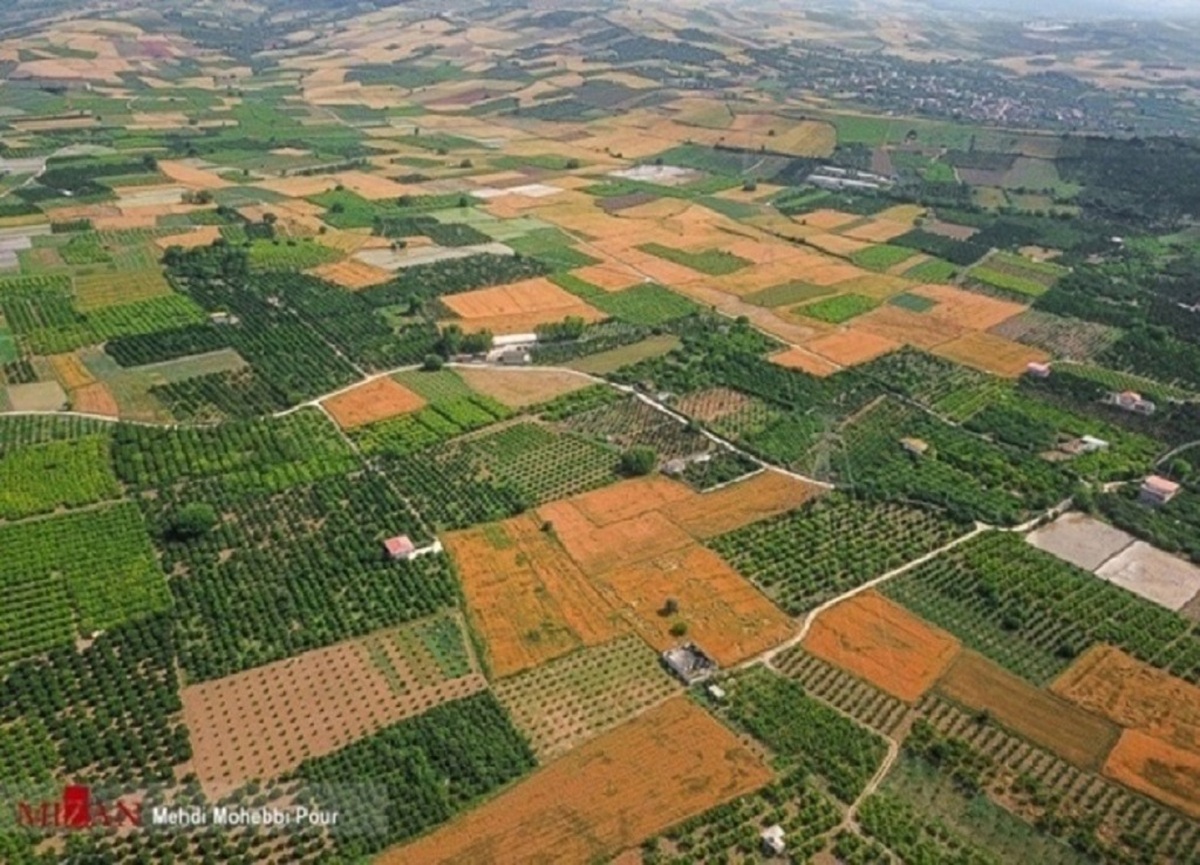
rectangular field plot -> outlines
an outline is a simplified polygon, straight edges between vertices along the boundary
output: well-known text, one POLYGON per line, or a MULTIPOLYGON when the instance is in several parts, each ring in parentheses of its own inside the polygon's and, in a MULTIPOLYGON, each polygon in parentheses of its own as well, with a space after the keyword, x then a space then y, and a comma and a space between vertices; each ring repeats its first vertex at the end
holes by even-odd
POLYGON ((1137 541, 1107 561, 1095 571, 1096 575, 1166 608, 1178 611, 1200 594, 1200 567, 1162 551, 1142 541, 1137 541))
POLYGON ((787 514, 751 524, 713 539, 709 545, 745 576, 749 577, 789 613, 795 616, 869 580, 929 552, 970 531, 970 522, 952 520, 931 511, 898 504, 861 502, 834 494, 817 500, 787 514))
POLYGON ((1163 741, 1136 730, 1126 730, 1105 764, 1104 774, 1124 784, 1196 819, 1200 819, 1200 754, 1177 748, 1163 741))
POLYGON ((294 769, 305 759, 323 756, 407 717, 421 713, 443 702, 460 699, 487 687, 469 653, 457 618, 445 615, 302 654, 223 678, 183 688, 183 718, 191 733, 193 756, 186 769, 196 773, 206 793, 213 798, 252 780, 268 781, 294 769))
POLYGON ((109 436, 100 435, 69 441, 50 442, 6 453, 0 449, 0 519, 16 519, 65 507, 75 507, 117 497, 121 490, 109 460, 109 436))
POLYGON ((958 656, 937 685, 938 692, 969 709, 987 712, 994 720, 1033 742, 1053 752, 1075 766, 1096 772, 1117 740, 1119 729, 1111 722, 1083 710, 1052 693, 1039 689, 974 652, 966 651, 958 656))
POLYGON ((670 701, 580 747, 480 807, 411 845, 391 850, 377 860, 380 865, 427 865, 431 863, 471 862, 475 865, 502 865, 509 862, 567 861, 576 862, 603 861, 686 818, 759 788, 771 780, 771 772, 728 729, 683 698, 670 701))
POLYGON ((906 702, 914 702, 934 684, 960 649, 958 641, 949 634, 927 624, 901 607, 872 592, 866 592, 834 606, 817 619, 803 642, 804 650, 863 678, 880 689, 906 702))
POLYGON ((75 634, 110 628, 133 617, 169 607, 170 595, 137 506, 125 504, 0 528, 0 587, 8 599, 0 613, 0 665, 69 641, 75 634))
POLYGON ((547 761, 612 728, 630 717, 678 692, 680 686, 666 674, 654 652, 636 637, 626 636, 609 643, 580 650, 537 667, 497 681, 494 686, 497 696, 529 739, 540 761, 547 761))
POLYGON ((775 660, 775 668, 782 674, 799 682, 806 691, 868 727, 881 733, 890 734, 898 728, 911 709, 907 704, 834 665, 804 651, 797 645, 781 653, 775 660))
POLYGON ((1050 524, 1037 529, 1026 536, 1026 540, 1032 545, 1084 570, 1094 570, 1134 542, 1134 537, 1101 521, 1082 513, 1066 513, 1050 524))

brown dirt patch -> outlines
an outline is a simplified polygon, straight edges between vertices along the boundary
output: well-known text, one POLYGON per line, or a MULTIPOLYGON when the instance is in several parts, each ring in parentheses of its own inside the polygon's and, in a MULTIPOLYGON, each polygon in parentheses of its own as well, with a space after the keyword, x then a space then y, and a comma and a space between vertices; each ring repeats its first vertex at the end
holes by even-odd
POLYGON ((572 508, 596 526, 606 526, 662 509, 676 502, 689 500, 697 495, 688 486, 660 475, 652 475, 647 477, 628 480, 573 497, 568 501, 572 508))
POLYGON ((838 371, 839 367, 832 362, 822 357, 800 347, 795 347, 772 355, 768 358, 771 362, 786 368, 797 369, 814 376, 823 377, 830 375, 838 371))
POLYGON ((862 678, 890 694, 911 703, 919 699, 939 678, 959 651, 959 643, 954 637, 932 626, 874 592, 868 591, 830 608, 817 618, 803 643, 805 650, 862 678))
POLYGON ((845 236, 858 240, 874 243, 885 243, 910 231, 913 227, 911 222, 904 222, 888 219, 876 219, 862 225, 848 229, 844 232, 845 236))
POLYGON ((821 488, 775 471, 768 470, 709 493, 695 494, 667 506, 663 511, 669 518, 695 537, 706 538, 729 532, 753 522, 797 508, 822 493, 821 488))
POLYGON ((217 189, 229 187, 231 183, 213 172, 193 167, 177 161, 161 160, 158 163, 159 170, 174 182, 198 189, 217 189))
POLYGON ((963 329, 939 319, 889 304, 885 304, 855 319, 855 328, 893 341, 927 349, 954 339, 962 335, 963 329))
POLYGON ((74 411, 111 417, 118 417, 120 412, 116 398, 104 383, 98 382, 74 390, 70 395, 71 406, 74 411))
POLYGON ((560 321, 569 316, 576 316, 590 322, 604 319, 605 315, 546 279, 538 278, 502 286, 477 290, 443 297, 442 302, 461 318, 465 330, 489 329, 499 333, 511 333, 531 330, 538 324, 560 321))
POLYGON ((349 429, 418 410, 427 404, 424 399, 389 377, 383 377, 324 400, 323 407, 343 429, 349 429))
POLYGON ((610 291, 620 291, 642 282, 643 278, 637 271, 630 267, 618 264, 599 264, 585 267, 574 271, 574 275, 597 287, 610 291))
POLYGON ((742 411, 750 409, 756 405, 756 399, 738 391, 724 387, 714 387, 685 396, 674 402, 673 407, 679 412, 697 420, 707 423, 718 421, 742 411))
POLYGON ((845 236, 834 234, 821 234, 809 236, 805 239, 805 243, 809 244, 823 251, 838 255, 848 256, 854 253, 870 247, 872 244, 845 236))
POLYGON ((806 344, 807 348, 842 366, 851 366, 868 361, 899 347, 900 343, 874 333, 854 328, 820 337, 806 344))
POLYGON ((934 353, 955 361, 1002 376, 1015 378, 1024 373, 1029 362, 1046 362, 1051 358, 1048 353, 988 333, 970 332, 958 338, 935 347, 934 353))
POLYGON ((693 539, 686 532, 657 511, 648 511, 627 519, 596 525, 569 500, 547 504, 538 509, 538 517, 553 524, 555 532, 567 552, 586 574, 595 575, 648 558, 661 555, 694 544, 693 539))
POLYGON ((208 246, 221 237, 219 226, 201 226, 182 233, 158 238, 154 241, 159 248, 165 250, 173 245, 186 249, 208 246))
POLYGON ((471 388, 495 399, 511 408, 519 408, 547 401, 561 395, 590 386, 593 382, 585 376, 554 370, 526 369, 498 369, 474 367, 464 367, 456 370, 471 388))
POLYGON ((1125 730, 1104 766, 1104 774, 1167 805, 1195 818, 1200 818, 1200 754, 1177 748, 1161 740, 1137 730, 1125 730))
POLYGON ((681 638, 669 632, 678 621, 687 625, 687 640, 694 641, 723 666, 729 666, 751 657, 787 639, 792 630, 792 621, 710 549, 693 544, 687 547, 656 555, 609 571, 596 578, 597 583, 618 599, 627 611, 626 617, 638 634, 657 650, 663 651, 679 643, 681 638), (667 617, 660 613, 667 598, 675 598, 679 608, 676 614, 667 617))
POLYGON ((1102 645, 1091 649, 1068 668, 1051 686, 1052 691, 1087 710, 1103 715, 1123 726, 1141 730, 1174 746, 1200 754, 1200 688, 1138 660, 1112 646, 1102 645))
POLYGON ((1025 310, 1028 306, 1015 302, 1002 300, 937 283, 920 285, 912 289, 913 293, 937 301, 937 306, 926 313, 929 317, 939 319, 951 325, 974 330, 986 330, 1025 310))
POLYGON ((607 602, 573 562, 553 534, 541 531, 542 521, 528 514, 512 519, 446 535, 443 539, 457 566, 473 623, 488 645, 490 668, 499 678, 542 663, 584 645, 598 645, 628 630, 607 602))
POLYGON ((207 794, 214 798, 251 779, 272 779, 294 768, 306 758, 328 754, 386 726, 448 700, 459 699, 487 687, 486 679, 473 668, 464 675, 449 678, 419 636, 419 623, 305 653, 221 679, 185 687, 181 694, 184 720, 189 729, 194 756, 186 768, 195 772, 207 794))
POLYGON ((63 354, 54 355, 49 358, 55 376, 65 390, 70 391, 95 383, 95 378, 76 354, 63 354))
POLYGON ((478 808, 409 845, 386 852, 376 860, 377 865, 427 865, 431 863, 470 863, 485 865, 518 862, 601 862, 686 818, 766 785, 773 773, 726 728, 686 698, 673 699, 572 752, 478 808))
POLYGON ((341 261, 322 265, 308 272, 314 275, 347 289, 358 290, 381 284, 389 280, 394 276, 391 272, 351 258, 341 261))
POLYGON ((821 209, 803 215, 797 218, 803 225, 830 230, 858 221, 860 217, 835 210, 821 209))
POLYGON ((972 710, 985 710, 1001 724, 1085 770, 1097 771, 1119 736, 1119 727, 1102 718, 1084 711, 1056 695, 1042 690, 974 652, 964 651, 955 660, 937 685, 937 691, 972 710))

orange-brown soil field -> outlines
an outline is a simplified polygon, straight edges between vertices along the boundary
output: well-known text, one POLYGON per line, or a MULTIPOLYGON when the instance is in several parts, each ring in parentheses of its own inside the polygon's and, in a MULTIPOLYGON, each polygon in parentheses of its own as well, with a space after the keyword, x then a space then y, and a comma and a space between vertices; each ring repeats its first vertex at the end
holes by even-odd
POLYGON ((486 679, 474 669, 450 679, 418 636, 426 622, 374 634, 309 652, 217 680, 187 686, 182 690, 183 718, 190 731, 193 755, 185 769, 195 772, 207 794, 214 798, 252 779, 269 780, 289 771, 305 759, 330 753, 377 730, 449 700, 460 699, 487 687, 486 679))
POLYGON ((1013 378, 1020 376, 1030 362, 1044 362, 1051 359, 1048 353, 987 333, 971 331, 956 339, 936 346, 932 352, 951 360, 1001 376, 1013 378))
POLYGON ((50 362, 55 376, 65 390, 69 391, 92 384, 96 380, 92 374, 75 354, 67 353, 50 356, 50 362))
POLYGON ((913 703, 931 688, 953 660, 961 647, 954 637, 926 623, 906 610, 869 590, 830 608, 817 618, 803 642, 805 650, 858 676, 902 700, 913 703))
POLYGON ((495 399, 511 408, 521 408, 543 402, 589 386, 594 383, 585 376, 560 371, 544 369, 520 369, 514 370, 474 367, 464 367, 456 370, 472 389, 495 399))
POLYGON ((940 319, 949 324, 971 330, 986 330, 1025 310, 1028 306, 1015 302, 1002 300, 941 284, 924 284, 914 288, 913 293, 938 302, 936 306, 927 313, 930 317, 940 319))
POLYGON ((388 271, 354 259, 347 259, 343 261, 325 264, 313 269, 310 273, 349 290, 358 290, 381 284, 392 278, 393 274, 388 271))
POLYGON ((795 347, 770 356, 769 360, 777 365, 792 369, 796 369, 814 376, 823 377, 830 375, 838 370, 838 366, 832 362, 803 348, 795 347))
POLYGON ((457 566, 472 620, 488 646, 491 671, 500 678, 555 658, 583 645, 598 645, 628 630, 620 618, 550 534, 541 530, 541 522, 529 514, 504 521, 444 535, 444 541, 457 566))
POLYGON ((567 552, 586 574, 595 575, 692 545, 694 541, 690 535, 658 511, 649 511, 623 520, 596 525, 569 500, 551 503, 538 508, 538 518, 552 523, 556 535, 567 552))
POLYGON ((1072 764, 1089 771, 1098 771, 1119 736, 1119 728, 1106 719, 1082 710, 1058 696, 1038 688, 974 652, 964 651, 954 661, 937 685, 937 691, 972 710, 985 710, 1001 724, 1033 742, 1057 754, 1072 764))
POLYGON ((769 769, 737 740, 733 733, 685 698, 674 699, 578 748, 485 804, 414 843, 388 851, 376 860, 379 865, 431 865, 435 863, 461 863, 465 865, 603 861, 688 817, 764 786, 773 777, 769 769))
POLYGON ((1137 730, 1125 730, 1104 766, 1104 774, 1132 788, 1200 820, 1200 754, 1175 747, 1164 741, 1137 730))
POLYGON ((568 316, 579 317, 590 323, 605 318, 604 314, 547 280, 538 278, 503 286, 444 296, 442 302, 462 319, 463 330, 474 331, 485 329, 500 333, 531 331, 539 324, 561 321, 568 316))
POLYGON ((665 508, 663 512, 670 519, 694 536, 703 539, 729 532, 755 521, 794 509, 822 493, 822 489, 776 471, 768 470, 710 493, 694 494, 665 508))
POLYGON ((854 328, 899 343, 904 343, 923 349, 928 349, 957 338, 964 332, 962 328, 924 313, 919 313, 888 304, 885 304, 855 319, 854 328))
POLYGON ((323 406, 343 430, 353 428, 418 410, 426 404, 424 399, 389 377, 382 377, 325 400, 323 406))
POLYGON ((867 361, 898 348, 900 343, 884 337, 854 328, 833 333, 817 338, 806 344, 807 348, 842 366, 853 366, 867 361))
POLYGON ((1138 729, 1178 747, 1200 754, 1200 688, 1132 657, 1115 647, 1101 645, 1089 650, 1065 671, 1050 687, 1053 692, 1089 711, 1104 715, 1122 726, 1138 729))
POLYGON ((70 394, 70 402, 72 410, 79 412, 115 417, 119 416, 120 410, 115 397, 107 386, 101 382, 95 382, 74 390, 70 394))
POLYGON ((215 173, 190 166, 178 161, 161 160, 157 163, 159 170, 169 178, 174 181, 190 187, 201 189, 218 189, 228 187, 232 184, 215 173))

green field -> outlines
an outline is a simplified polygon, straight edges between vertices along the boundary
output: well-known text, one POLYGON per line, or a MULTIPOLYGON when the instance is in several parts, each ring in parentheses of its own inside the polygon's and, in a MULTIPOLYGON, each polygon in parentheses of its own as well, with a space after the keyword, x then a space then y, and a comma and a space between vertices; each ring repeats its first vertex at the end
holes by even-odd
POLYGON ((744 296, 744 300, 753 304, 770 308, 798 304, 833 294, 835 290, 833 287, 813 285, 805 282, 797 281, 774 286, 744 296))
POLYGON ((854 294, 845 294, 793 308, 793 312, 833 324, 845 322, 875 308, 879 302, 872 298, 854 294))
POLYGON ((921 263, 904 272, 903 277, 921 282, 936 283, 950 283, 958 273, 958 268, 949 262, 935 258, 921 263))
POLYGON ((677 249, 654 243, 650 243, 637 247, 642 251, 690 268, 705 274, 715 276, 732 274, 750 265, 749 261, 731 253, 716 249, 711 249, 695 252, 677 249))
POLYGON ((937 302, 922 296, 906 292, 889 298, 888 304, 913 312, 922 313, 927 312, 936 306, 937 302))
POLYGON ((851 261, 860 266, 875 271, 885 271, 901 263, 915 254, 914 250, 904 247, 881 244, 864 249, 854 253, 850 256, 851 261))

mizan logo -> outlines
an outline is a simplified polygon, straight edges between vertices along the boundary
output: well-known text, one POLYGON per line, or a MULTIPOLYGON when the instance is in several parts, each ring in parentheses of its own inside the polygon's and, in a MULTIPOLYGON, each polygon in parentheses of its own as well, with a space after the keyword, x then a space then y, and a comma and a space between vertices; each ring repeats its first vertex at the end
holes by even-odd
POLYGON ((91 788, 86 786, 69 786, 64 789, 61 800, 34 802, 20 801, 17 805, 17 825, 28 828, 42 830, 104 828, 142 825, 142 808, 140 802, 121 800, 108 800, 94 797, 91 788))

